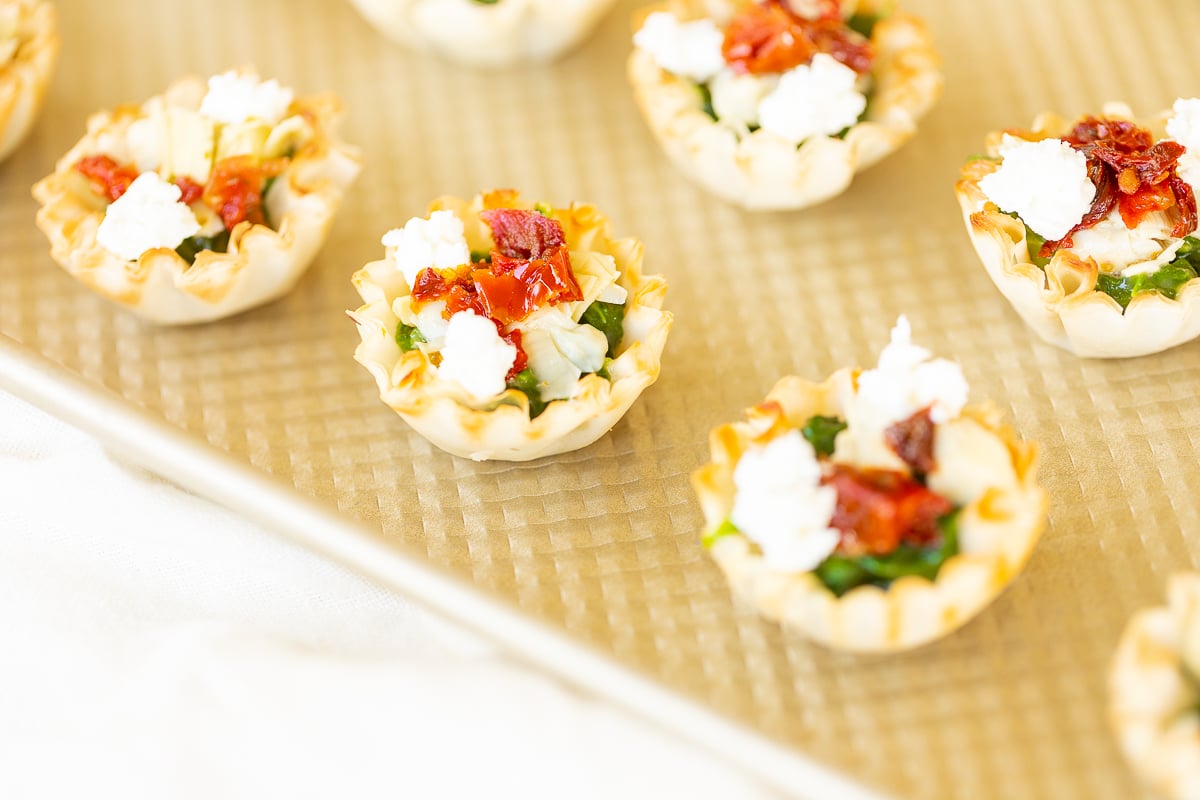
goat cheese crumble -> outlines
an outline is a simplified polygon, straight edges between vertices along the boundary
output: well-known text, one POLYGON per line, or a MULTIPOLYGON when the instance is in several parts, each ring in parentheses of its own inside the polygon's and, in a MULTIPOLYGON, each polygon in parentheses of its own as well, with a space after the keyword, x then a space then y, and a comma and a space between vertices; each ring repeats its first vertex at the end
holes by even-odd
POLYGON ((382 238, 382 243, 385 247, 394 248, 392 259, 411 287, 419 274, 427 268, 438 270, 449 269, 470 263, 471 257, 462 220, 449 210, 440 210, 432 213, 429 218, 413 217, 401 228, 390 230, 382 238))
POLYGON ((906 316, 901 315, 892 329, 890 343, 881 351, 876 369, 863 371, 858 378, 857 402, 877 419, 877 426, 887 427, 927 408, 934 423, 941 424, 958 417, 967 402, 969 387, 959 364, 944 358, 931 359, 932 351, 912 343, 911 326, 906 316))
POLYGON ((274 126, 285 117, 294 99, 294 92, 289 88, 281 86, 277 80, 262 81, 256 76, 231 71, 208 78, 208 91, 201 103, 200 113, 222 123, 235 124, 256 118, 274 126))
POLYGON ((711 19, 701 19, 682 23, 670 12, 656 12, 649 15, 642 26, 633 37, 634 45, 649 54, 661 68, 671 73, 704 84, 726 66, 722 51, 724 34, 711 19))
POLYGON ((503 392, 506 387, 506 378, 517 357, 517 349, 501 338, 493 321, 467 310, 452 315, 445 330, 445 340, 441 352, 442 360, 437 373, 442 379, 458 382, 475 401, 485 401, 503 392))
POLYGON ((997 170, 981 179, 978 185, 986 197, 1003 211, 1014 213, 1031 229, 1049 241, 1056 241, 1067 235, 1089 210, 1097 191, 1089 177, 1086 156, 1061 139, 1029 141, 1005 134, 1000 147, 1001 165, 997 170))
POLYGON ((182 193, 179 187, 162 179, 157 173, 149 172, 140 175, 119 199, 109 205, 97 231, 97 241, 101 246, 126 260, 135 260, 146 251, 159 248, 175 249, 186 239, 197 234, 202 228, 193 211, 180 200, 182 193))
POLYGON ((821 468, 811 444, 796 430, 792 430, 762 445, 752 446, 743 453, 734 470, 733 477, 736 493, 730 520, 742 533, 759 545, 768 566, 775 570, 804 572, 813 570, 836 549, 840 538, 839 532, 829 527, 838 501, 835 488, 820 485, 821 468))
POLYGON ((866 97, 855 89, 858 73, 827 54, 817 53, 809 64, 797 66, 782 75, 777 87, 759 103, 759 124, 762 128, 790 141, 799 143, 815 135, 831 135, 855 124, 866 107, 866 97))

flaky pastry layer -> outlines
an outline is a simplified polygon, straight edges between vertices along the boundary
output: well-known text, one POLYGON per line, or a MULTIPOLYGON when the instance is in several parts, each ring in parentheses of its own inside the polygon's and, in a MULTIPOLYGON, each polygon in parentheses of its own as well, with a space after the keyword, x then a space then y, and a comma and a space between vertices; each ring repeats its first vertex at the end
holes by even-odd
MULTIPOLYGON (((743 135, 712 119, 703 109, 696 84, 663 70, 649 54, 635 47, 627 64, 627 74, 644 118, 667 156, 689 179, 722 199, 751 210, 783 210, 804 208, 830 199, 846 190, 855 174, 889 155, 915 134, 918 120, 933 106, 943 89, 940 61, 927 28, 920 20, 902 13, 892 13, 879 21, 872 36, 876 58, 872 72, 873 86, 864 120, 851 127, 843 137, 812 136, 798 146, 762 129, 743 135)), ((719 0, 676 0, 643 9, 634 16, 635 31, 652 12, 669 10, 682 20, 711 16, 723 23, 736 4, 719 0)), ((862 13, 883 11, 892 4, 869 0, 857 4, 862 13)))
POLYGON ((38 0, 6 0, 3 5, 19 7, 22 20, 27 27, 11 60, 0 68, 0 160, 7 158, 25 138, 37 116, 55 67, 60 47, 55 8, 51 3, 38 0))
MULTIPOLYGON (((58 162, 55 172, 33 186, 34 197, 41 203, 36 222, 50 240, 52 257, 69 273, 100 294, 148 320, 162 325, 204 322, 226 317, 274 300, 291 290, 324 242, 345 191, 360 171, 361 158, 357 150, 333 138, 342 111, 339 103, 331 94, 296 99, 293 109, 313 122, 313 135, 294 154, 286 170, 276 180, 265 198, 265 207, 276 228, 242 222, 231 231, 227 252, 201 251, 191 266, 172 249, 147 250, 135 261, 126 261, 98 244, 96 234, 105 213, 105 204, 73 167, 86 155, 109 155, 112 147, 124 143, 131 124, 143 115, 140 106, 124 106, 90 116, 85 136, 58 162)), ((162 97, 167 105, 197 110, 206 91, 203 80, 190 76, 173 84, 162 97)))
POLYGON ((397 42, 464 64, 477 67, 505 67, 524 62, 546 62, 561 56, 583 41, 616 0, 503 0, 489 5, 467 0, 352 0, 360 13, 380 31, 397 42))
POLYGON ((1179 573, 1170 578, 1167 591, 1168 605, 1142 610, 1131 618, 1117 647, 1109 677, 1110 700, 1109 715, 1121 749, 1142 779, 1165 797, 1180 800, 1200 800, 1200 685, 1195 670, 1200 662, 1200 573, 1179 573))
MULTIPOLYGON (((494 401, 479 408, 456 382, 440 379, 428 355, 419 350, 402 352, 394 338, 399 321, 392 309, 393 300, 409 291, 401 278, 387 282, 381 277, 397 272, 385 262, 370 262, 352 278, 365 304, 351 314, 362 338, 354 357, 374 375, 383 400, 424 437, 448 453, 477 460, 525 461, 578 449, 596 441, 616 424, 646 387, 659 376, 662 352, 674 317, 661 309, 668 284, 661 276, 643 274, 643 244, 635 238, 612 238, 608 220, 591 205, 574 204, 568 208, 554 209, 551 215, 563 225, 568 250, 611 254, 621 275, 617 283, 628 291, 622 343, 608 367, 611 380, 590 373, 580 378, 570 399, 551 402, 539 416, 530 420, 528 398, 516 389, 507 389, 494 401)), ((451 197, 438 198, 428 211, 451 210, 463 220, 472 249, 488 249, 492 235, 478 213, 490 207, 533 208, 520 202, 515 192, 496 192, 468 201, 451 197)))
MULTIPOLYGON (((964 164, 955 191, 972 244, 993 282, 1019 315, 1043 340, 1083 357, 1108 358, 1136 357, 1165 350, 1200 336, 1200 280, 1194 279, 1183 285, 1173 300, 1153 291, 1135 295, 1124 312, 1115 299, 1096 289, 1100 268, 1092 259, 1083 259, 1063 248, 1057 251, 1043 270, 1030 261, 1024 223, 1002 212, 982 193, 978 182, 1000 167, 997 161, 977 159, 964 164)), ((1047 111, 1035 120, 1030 133, 1038 137, 1061 137, 1069 133, 1075 123, 1047 111)), ((1139 123, 1160 139, 1165 135, 1165 113, 1139 123)), ((989 133, 986 143, 989 156, 997 157, 1003 131, 989 133)), ((1106 115, 1133 118, 1126 105, 1110 104, 1103 109, 1106 115)))
MULTIPOLYGON (((899 578, 886 589, 862 585, 837 598, 814 573, 780 572, 769 567, 754 542, 740 533, 722 536, 713 543, 709 551, 726 576, 735 594, 766 616, 826 646, 843 651, 888 652, 909 649, 947 635, 975 616, 1014 579, 1026 562, 1042 531, 1047 504, 1045 492, 1036 484, 1037 446, 1016 440, 1010 430, 998 424, 998 414, 990 408, 969 408, 957 419, 938 426, 934 452, 938 467, 927 476, 929 488, 962 507, 958 520, 960 552, 946 561, 933 582, 914 576, 899 578)), ((737 462, 752 443, 766 441, 787 430, 800 428, 814 415, 845 417, 846 407, 855 390, 857 372, 843 368, 818 385, 790 375, 780 380, 761 404, 748 409, 746 420, 716 427, 710 434, 711 460, 691 477, 705 516, 705 536, 713 534, 731 515, 735 496, 733 475, 737 462)))

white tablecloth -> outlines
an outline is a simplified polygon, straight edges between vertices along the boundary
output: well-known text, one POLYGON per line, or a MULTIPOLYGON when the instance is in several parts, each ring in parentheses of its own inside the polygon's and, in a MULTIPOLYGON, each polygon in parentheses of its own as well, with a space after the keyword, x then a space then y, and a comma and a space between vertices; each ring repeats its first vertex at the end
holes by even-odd
POLYGON ((0 392, 0 765, 0 798, 327 798, 514 796, 533 798, 763 798, 774 797, 743 773, 604 702, 581 696, 544 675, 509 661, 489 645, 430 616, 417 606, 135 467, 116 462, 95 440, 0 392))

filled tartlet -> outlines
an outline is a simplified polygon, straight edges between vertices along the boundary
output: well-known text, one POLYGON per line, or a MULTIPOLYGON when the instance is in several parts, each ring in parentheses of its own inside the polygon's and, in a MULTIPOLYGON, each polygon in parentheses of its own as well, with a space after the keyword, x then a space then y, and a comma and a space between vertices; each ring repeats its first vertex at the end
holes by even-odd
POLYGON ((915 133, 918 121, 935 102, 942 88, 939 60, 925 26, 918 19, 890 9, 893 4, 868 0, 674 0, 644 9, 635 16, 634 49, 628 63, 628 75, 644 118, 670 159, 689 179, 729 202, 757 210, 797 209, 822 202, 846 190, 855 173, 887 156, 915 133))
POLYGON ((273 300, 291 290, 322 246, 345 191, 360 169, 359 153, 334 137, 342 110, 332 94, 298 98, 275 80, 263 81, 251 71, 241 69, 203 80, 186 77, 140 106, 126 106, 92 115, 83 138, 59 161, 54 172, 32 187, 40 206, 36 222, 50 240, 52 257, 69 273, 100 294, 150 321, 166 324, 194 323, 222 318, 273 300))
POLYGON ((503 67, 521 63, 550 61, 563 55, 582 41, 611 7, 616 0, 352 0, 361 14, 379 30, 393 40, 456 62, 478 67, 503 67))
POLYGON ((985 153, 964 164, 956 192, 973 245, 995 284, 1034 331, 1048 342, 1085 357, 1130 357, 1161 351, 1200 336, 1200 240, 1197 233, 1196 186, 1200 185, 1200 99, 1179 99, 1173 109, 1143 123, 1135 121, 1127 105, 1107 104, 1100 115, 1068 120, 1048 112, 1037 117, 1030 130, 1014 129, 988 134, 985 153))
POLYGON ((818 385, 793 376, 782 378, 762 402, 748 410, 745 421, 720 426, 710 434, 711 462, 692 475, 706 521, 702 539, 736 593, 763 614, 831 648, 854 651, 894 651, 922 645, 957 629, 989 603, 1021 570, 1041 533, 1046 509, 1045 492, 1035 483, 1036 446, 1017 441, 990 407, 965 407, 969 388, 959 366, 913 344, 908 321, 901 316, 874 370, 841 369, 818 385))
POLYGON ((0 160, 7 158, 26 136, 36 118, 56 64, 59 48, 55 8, 51 3, 40 0, 0 0, 0 160))
POLYGON ((608 220, 590 205, 576 204, 563 208, 523 203, 515 191, 492 191, 469 201, 447 197, 433 201, 426 217, 417 217, 383 236, 386 258, 365 265, 352 279, 365 305, 351 313, 362 339, 354 357, 374 375, 384 401, 418 432, 445 451, 471 459, 523 461, 586 447, 612 428, 659 373, 661 355, 673 318, 661 308, 667 285, 660 276, 642 274, 643 246, 636 238, 612 238, 608 220))
POLYGON ((1121 749, 1142 779, 1165 797, 1175 800, 1195 800, 1200 797, 1200 574, 1182 573, 1172 576, 1168 585, 1167 606, 1142 610, 1131 618, 1119 643, 1110 674, 1110 715, 1121 749))

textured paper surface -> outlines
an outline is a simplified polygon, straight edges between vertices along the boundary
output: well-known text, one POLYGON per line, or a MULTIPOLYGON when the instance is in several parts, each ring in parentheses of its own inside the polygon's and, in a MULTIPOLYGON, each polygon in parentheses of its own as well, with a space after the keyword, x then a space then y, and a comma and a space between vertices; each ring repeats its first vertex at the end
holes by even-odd
POLYGON ((553 67, 485 73, 429 61, 391 45, 336 0, 277 0, 188 2, 60 0, 63 61, 35 135, 0 170, 0 330, 129 401, 411 545, 542 620, 783 743, 900 797, 1129 798, 1143 795, 1121 762, 1104 720, 1104 675, 1122 625, 1131 611, 1161 599, 1166 574, 1189 565, 1200 535, 1197 507, 1200 344, 1116 364, 1080 360, 1036 340, 994 289, 970 248, 951 189, 960 164, 990 129, 1026 124, 1043 108, 1075 115, 1123 98, 1141 115, 1200 92, 1200 54, 1189 33, 1200 29, 1200 4, 1175 0, 911 0, 906 6, 929 20, 945 58, 946 93, 915 139, 829 204, 798 213, 751 215, 729 208, 689 185, 665 162, 638 116, 623 78, 632 3, 623 1, 579 53, 553 67), (963 363, 976 399, 993 398, 1025 437, 1041 441, 1051 507, 1048 528, 1024 576, 980 617, 941 643, 895 657, 850 657, 818 649, 737 607, 698 543, 700 516, 686 476, 705 459, 708 428, 737 416, 786 372, 819 379, 840 365, 872 360, 897 313, 909 313, 918 340, 963 363), (464 195, 500 185, 520 188, 529 198, 590 200, 612 217, 616 232, 645 240, 648 269, 670 279, 667 305, 677 316, 660 379, 609 436, 584 451, 528 464, 470 463, 432 449, 379 401, 372 379, 351 357, 358 336, 342 311, 357 304, 349 275, 382 252, 378 237, 444 193, 464 195), (337 90, 348 107, 344 138, 365 148, 366 166, 317 262, 292 296, 268 307, 208 327, 151 328, 88 292, 51 262, 27 190, 82 133, 87 113, 122 102, 140 102, 186 71, 206 74, 250 62, 301 91, 337 90))

